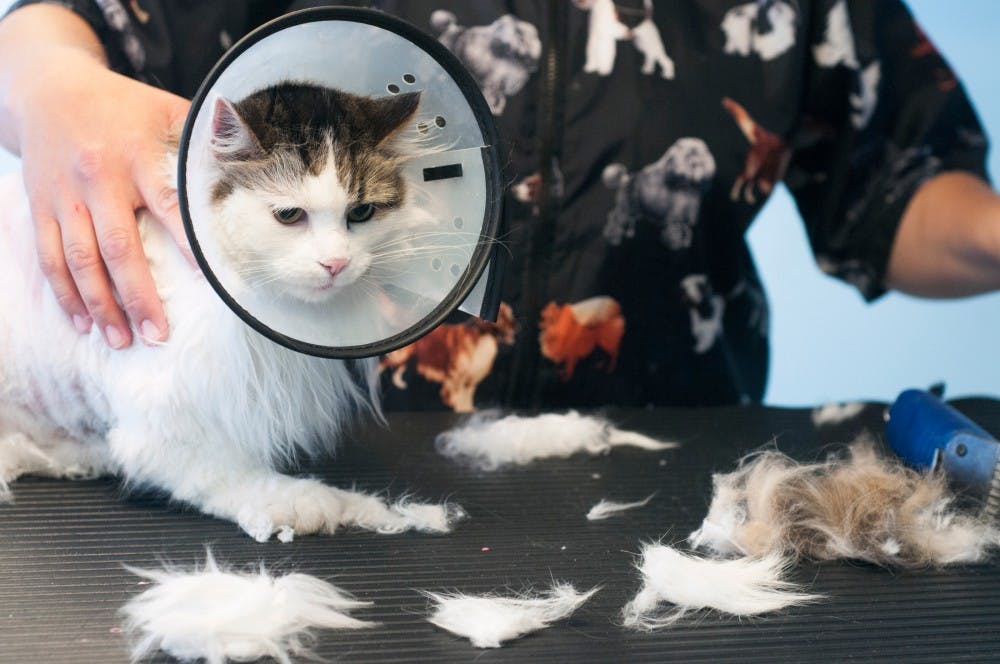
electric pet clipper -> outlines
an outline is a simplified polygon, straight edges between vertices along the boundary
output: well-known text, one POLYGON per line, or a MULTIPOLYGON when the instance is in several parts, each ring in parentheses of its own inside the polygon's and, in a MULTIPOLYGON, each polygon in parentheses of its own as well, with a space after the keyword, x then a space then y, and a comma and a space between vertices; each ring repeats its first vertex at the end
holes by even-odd
POLYGON ((981 427, 928 391, 910 389, 901 393, 890 408, 887 429, 888 442, 894 451, 908 464, 920 470, 942 469, 950 481, 959 489, 982 505, 982 516, 995 520, 1000 513, 1000 443, 981 427))

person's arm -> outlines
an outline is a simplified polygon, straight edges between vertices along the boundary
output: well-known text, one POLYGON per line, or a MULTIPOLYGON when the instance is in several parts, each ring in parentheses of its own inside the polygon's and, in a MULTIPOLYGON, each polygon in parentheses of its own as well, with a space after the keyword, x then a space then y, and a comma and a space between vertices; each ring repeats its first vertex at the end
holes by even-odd
POLYGON ((31 205, 39 262, 58 301, 80 331, 87 332, 95 322, 109 345, 120 349, 133 343, 129 323, 150 341, 164 341, 168 335, 168 324, 138 237, 135 211, 145 207, 168 229, 182 248, 187 247, 174 193, 162 175, 165 137, 182 123, 190 102, 108 70, 103 46, 91 26, 72 11, 56 5, 38 4, 18 8, 0 22, 0 144, 22 158, 23 176, 31 205), (125 312, 114 299, 112 287, 119 295, 125 312))
POLYGON ((1000 289, 1000 196, 978 177, 962 172, 940 174, 922 185, 910 202, 899 228, 890 254, 886 283, 892 288, 915 295, 927 297, 959 297, 1000 289))
POLYGON ((920 296, 955 297, 1000 288, 1000 226, 997 195, 988 188, 985 158, 989 145, 968 96, 957 77, 899 0, 815 0, 809 19, 809 47, 800 127, 793 137, 793 152, 785 181, 800 208, 818 264, 826 272, 856 286, 869 301, 892 288, 920 296))

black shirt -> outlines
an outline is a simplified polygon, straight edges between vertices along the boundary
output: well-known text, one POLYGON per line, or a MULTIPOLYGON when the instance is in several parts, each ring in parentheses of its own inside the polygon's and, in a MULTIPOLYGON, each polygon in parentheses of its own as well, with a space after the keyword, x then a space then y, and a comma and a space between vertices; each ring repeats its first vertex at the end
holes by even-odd
MULTIPOLYGON (((388 407, 571 406, 726 403, 761 400, 767 382, 768 306, 743 234, 777 183, 784 180, 796 200, 821 269, 856 286, 869 300, 883 293, 886 265, 898 223, 911 197, 925 180, 947 170, 967 170, 985 178, 986 139, 960 83, 900 2, 893 0, 707 0, 672 2, 645 0, 505 1, 387 0, 373 4, 431 33, 455 53, 477 78, 501 128, 508 191, 504 242, 511 253, 502 297, 508 308, 499 326, 469 320, 443 326, 412 347, 381 360, 388 407)), ((84 16, 99 34, 115 70, 189 97, 229 45, 258 24, 289 10, 322 3, 127 0, 59 1, 84 16)))

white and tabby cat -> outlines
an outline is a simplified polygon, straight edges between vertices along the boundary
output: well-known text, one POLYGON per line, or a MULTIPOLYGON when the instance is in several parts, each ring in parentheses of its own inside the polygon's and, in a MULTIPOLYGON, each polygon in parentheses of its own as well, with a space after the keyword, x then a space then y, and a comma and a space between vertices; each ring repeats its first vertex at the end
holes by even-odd
MULTIPOLYGON (((200 274, 191 268, 162 228, 139 214, 140 235, 173 331, 168 343, 152 347, 137 342, 124 351, 109 350, 96 330, 81 337, 63 314, 36 263, 28 206, 19 176, 0 180, 0 197, 4 210, 0 251, 0 498, 9 497, 8 483, 25 473, 74 478, 117 473, 127 484, 157 487, 205 512, 235 522, 257 540, 333 530, 344 524, 386 532, 414 529, 444 533, 462 513, 455 507, 409 503, 387 504, 378 498, 280 474, 276 469, 304 454, 329 451, 353 411, 377 411, 373 362, 348 363, 299 355, 259 336, 227 309, 200 274)), ((217 168, 212 204, 226 252, 249 268, 241 273, 254 288, 270 288, 304 302, 326 302, 362 283, 379 259, 377 248, 393 233, 393 217, 405 213, 409 198, 399 170, 408 150, 398 136, 412 121, 420 100, 417 94, 371 99, 307 84, 288 83, 261 90, 235 104, 220 99, 214 108, 212 148, 217 168)))

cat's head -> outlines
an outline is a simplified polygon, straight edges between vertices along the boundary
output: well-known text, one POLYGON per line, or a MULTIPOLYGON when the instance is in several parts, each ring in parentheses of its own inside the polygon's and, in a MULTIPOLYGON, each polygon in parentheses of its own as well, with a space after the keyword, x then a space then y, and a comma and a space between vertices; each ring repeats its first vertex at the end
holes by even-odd
POLYGON ((211 196, 221 248, 250 288, 307 302, 323 302, 346 289, 366 281, 373 263, 378 262, 379 248, 404 231, 408 217, 406 185, 400 170, 407 157, 404 136, 419 104, 419 93, 401 94, 375 99, 308 84, 286 83, 258 91, 234 104, 220 97, 214 105, 211 149, 218 170, 211 196))

